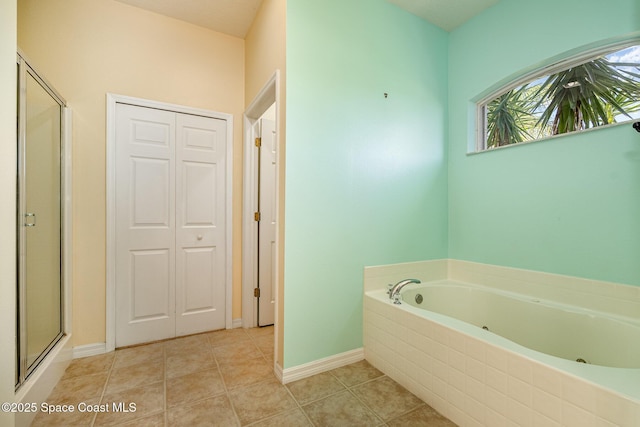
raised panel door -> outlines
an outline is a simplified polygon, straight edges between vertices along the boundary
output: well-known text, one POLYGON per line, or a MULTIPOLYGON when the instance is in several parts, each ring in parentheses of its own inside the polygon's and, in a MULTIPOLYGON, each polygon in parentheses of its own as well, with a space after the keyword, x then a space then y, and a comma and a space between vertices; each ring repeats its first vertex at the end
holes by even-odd
POLYGON ((116 115, 116 282, 116 347, 168 338, 175 336, 175 163, 175 113, 121 104, 117 104, 116 115))
POLYGON ((176 295, 176 330, 178 335, 225 328, 225 246, 226 197, 225 193, 226 121, 207 117, 178 114, 176 150, 177 164, 177 185, 179 189, 176 208, 177 221, 176 234, 177 259, 176 268, 180 285, 176 295))

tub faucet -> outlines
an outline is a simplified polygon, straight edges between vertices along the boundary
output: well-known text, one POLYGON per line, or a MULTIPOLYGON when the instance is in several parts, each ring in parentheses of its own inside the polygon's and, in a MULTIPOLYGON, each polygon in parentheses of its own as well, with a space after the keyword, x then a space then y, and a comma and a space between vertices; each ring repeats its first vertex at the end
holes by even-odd
POLYGON ((401 304, 400 297, 400 292, 403 287, 411 283, 421 283, 421 281, 417 279, 405 279, 393 285, 389 285, 390 288, 388 292, 390 298, 394 304, 401 304))

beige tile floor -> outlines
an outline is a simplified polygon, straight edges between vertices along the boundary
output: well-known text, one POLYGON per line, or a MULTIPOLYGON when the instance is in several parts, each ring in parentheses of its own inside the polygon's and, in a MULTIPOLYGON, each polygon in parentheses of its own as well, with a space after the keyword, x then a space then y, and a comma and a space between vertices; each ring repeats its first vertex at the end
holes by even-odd
POLYGON ((455 425, 365 361, 359 362, 284 385, 279 383, 273 373, 273 327, 261 328, 224 330, 119 350, 107 354, 74 360, 47 400, 48 405, 72 405, 75 412, 39 413, 31 426, 107 426, 116 425, 142 427, 149 426, 349 426, 451 426, 455 425), (123 404, 126 408, 132 402, 136 410, 115 412, 113 405, 123 404))

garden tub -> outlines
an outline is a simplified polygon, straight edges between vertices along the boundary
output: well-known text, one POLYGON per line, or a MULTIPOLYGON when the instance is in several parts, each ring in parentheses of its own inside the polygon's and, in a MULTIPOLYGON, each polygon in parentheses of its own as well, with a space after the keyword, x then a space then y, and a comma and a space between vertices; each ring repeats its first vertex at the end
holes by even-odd
POLYGON ((605 421, 620 426, 640 426, 640 326, 637 319, 618 317, 488 287, 445 280, 406 286, 401 292, 401 305, 392 304, 385 289, 366 291, 364 298, 364 347, 367 360, 458 424, 464 425, 600 425, 605 421))

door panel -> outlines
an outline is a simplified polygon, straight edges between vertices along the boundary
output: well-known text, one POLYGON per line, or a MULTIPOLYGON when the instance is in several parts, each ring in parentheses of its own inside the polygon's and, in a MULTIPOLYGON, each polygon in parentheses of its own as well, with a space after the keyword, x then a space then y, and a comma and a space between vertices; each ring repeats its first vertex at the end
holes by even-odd
POLYGON ((131 312, 129 316, 131 323, 142 321, 165 319, 170 317, 173 310, 169 305, 170 298, 169 294, 171 281, 170 274, 170 252, 166 250, 141 250, 130 252, 131 256, 131 312))
POLYGON ((184 195, 184 221, 183 225, 186 227, 214 227, 216 224, 216 214, 217 184, 216 186, 217 173, 215 164, 199 163, 183 161, 182 165, 183 169, 183 186, 182 190, 184 195))
POLYGON ((259 284, 260 292, 258 314, 258 326, 270 325, 274 323, 275 297, 275 264, 276 256, 275 251, 276 229, 276 177, 277 143, 275 128, 275 121, 261 118, 261 134, 262 142, 260 150, 259 193, 260 218, 259 227, 259 284))
POLYGON ((171 213, 169 204, 170 200, 170 186, 171 176, 169 159, 155 159, 131 157, 131 181, 130 202, 132 211, 131 220, 131 228, 156 227, 168 228, 170 224, 171 213))
POLYGON ((24 165, 22 180, 24 190, 21 195, 22 212, 20 221, 24 256, 21 260, 22 279, 25 285, 24 302, 26 337, 26 369, 29 373, 49 346, 55 342, 62 332, 61 297, 61 106, 30 72, 26 72, 26 115, 24 147, 21 149, 24 165))
POLYGON ((158 121, 131 118, 130 129, 131 132, 130 143, 139 145, 143 144, 147 144, 169 148, 171 140, 170 134, 173 132, 173 126, 169 123, 157 122, 158 121))
POLYGON ((173 207, 175 203, 175 113, 121 104, 116 104, 116 268, 116 347, 169 338, 175 336, 175 216, 173 207))
POLYGON ((184 314, 191 314, 214 309, 216 304, 214 291, 210 285, 215 281, 215 269, 216 249, 211 247, 205 247, 203 248, 187 248, 183 250, 184 264, 184 276, 182 280, 185 285, 182 289, 184 302, 184 314))
POLYGON ((176 260, 176 268, 181 281, 181 288, 176 295, 176 334, 180 335, 224 328, 226 324, 225 312, 226 296, 225 271, 225 244, 226 198, 225 193, 226 121, 218 119, 182 114, 178 114, 176 150, 177 166, 177 188, 181 189, 177 196, 176 213, 177 217, 176 238, 177 251, 182 254, 176 260))

